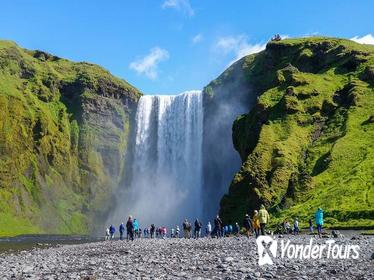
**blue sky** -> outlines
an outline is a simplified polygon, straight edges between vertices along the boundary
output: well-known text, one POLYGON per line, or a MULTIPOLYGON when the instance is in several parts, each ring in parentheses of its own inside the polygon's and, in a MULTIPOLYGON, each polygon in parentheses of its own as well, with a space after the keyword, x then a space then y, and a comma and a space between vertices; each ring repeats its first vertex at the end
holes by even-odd
POLYGON ((0 0, 0 38, 13 40, 25 48, 43 50, 76 61, 87 61, 101 65, 117 76, 127 80, 146 94, 172 94, 194 89, 200 89, 217 76, 234 60, 248 53, 259 51, 271 36, 277 33, 293 37, 316 35, 321 35, 360 39, 364 42, 374 44, 374 24, 373 19, 374 1, 315 0, 311 1, 289 0, 258 1, 252 0, 140 0, 127 1, 73 0, 57 1, 41 0, 0 0))

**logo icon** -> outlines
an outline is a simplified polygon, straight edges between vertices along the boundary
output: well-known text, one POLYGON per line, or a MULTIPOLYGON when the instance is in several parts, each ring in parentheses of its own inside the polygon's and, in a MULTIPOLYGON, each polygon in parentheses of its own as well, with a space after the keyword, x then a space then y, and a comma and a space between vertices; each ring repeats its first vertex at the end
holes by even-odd
POLYGON ((256 240, 257 245, 258 249, 259 258, 258 262, 259 266, 261 266, 267 264, 271 265, 273 264, 272 257, 276 258, 277 250, 277 241, 269 236, 259 236, 256 240))

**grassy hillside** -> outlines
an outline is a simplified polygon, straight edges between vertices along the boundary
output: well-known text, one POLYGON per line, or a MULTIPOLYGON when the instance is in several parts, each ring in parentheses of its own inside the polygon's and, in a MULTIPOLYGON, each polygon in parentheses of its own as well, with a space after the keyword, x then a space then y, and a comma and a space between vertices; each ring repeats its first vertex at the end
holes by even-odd
POLYGON ((14 42, 0 41, 0 235, 12 235, 30 233, 87 233, 95 221, 93 217, 99 218, 104 215, 110 195, 125 171, 125 157, 130 126, 137 100, 140 95, 139 91, 124 81, 114 77, 107 71, 95 65, 87 63, 76 63, 39 51, 31 51, 20 48, 14 42))
POLYGON ((301 39, 289 39, 276 42, 269 42, 265 51, 244 58, 231 67, 224 76, 230 76, 233 68, 238 68, 245 73, 246 81, 253 89, 251 94, 257 96, 257 102, 248 114, 238 117, 233 126, 233 138, 234 144, 242 159, 241 169, 234 177, 228 193, 221 199, 221 213, 225 221, 229 223, 241 221, 245 213, 258 209, 262 202, 271 210, 274 224, 286 218, 300 217, 303 227, 312 216, 318 206, 326 210, 326 224, 331 227, 374 227, 374 46, 362 45, 348 40, 314 37, 301 39))

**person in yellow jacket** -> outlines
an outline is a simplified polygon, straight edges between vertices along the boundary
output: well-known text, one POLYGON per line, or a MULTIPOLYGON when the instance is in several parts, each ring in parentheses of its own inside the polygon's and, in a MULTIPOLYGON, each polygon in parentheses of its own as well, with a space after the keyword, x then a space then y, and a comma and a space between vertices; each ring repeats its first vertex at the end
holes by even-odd
POLYGON ((265 208, 263 204, 262 206, 261 204, 260 209, 258 214, 259 218, 261 233, 261 235, 265 235, 265 232, 266 224, 268 224, 269 220, 269 216, 268 212, 265 208))
POLYGON ((258 212, 257 210, 254 210, 254 213, 252 221, 253 221, 253 228, 255 233, 256 239, 259 235, 260 231, 260 224, 258 212))

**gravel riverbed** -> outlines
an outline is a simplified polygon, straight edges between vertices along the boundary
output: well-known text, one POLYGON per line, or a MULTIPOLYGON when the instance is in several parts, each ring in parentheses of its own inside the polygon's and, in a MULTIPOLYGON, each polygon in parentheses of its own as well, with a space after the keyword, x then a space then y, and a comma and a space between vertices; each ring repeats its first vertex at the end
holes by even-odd
MULTIPOLYGON (((292 259, 280 257, 280 242, 290 240, 291 243, 309 245, 311 236, 286 236, 278 239, 278 254, 273 265, 259 266, 256 242, 254 238, 234 237, 219 239, 202 238, 198 240, 174 239, 138 239, 133 242, 123 241, 112 241, 98 242, 75 245, 66 245, 43 249, 36 249, 14 253, 0 254, 0 279, 168 279, 331 279, 374 279, 374 236, 359 236, 334 239, 338 245, 360 245, 359 259, 333 259, 324 257, 320 259, 292 259)), ((328 239, 316 239, 312 242, 323 245, 328 239)))

